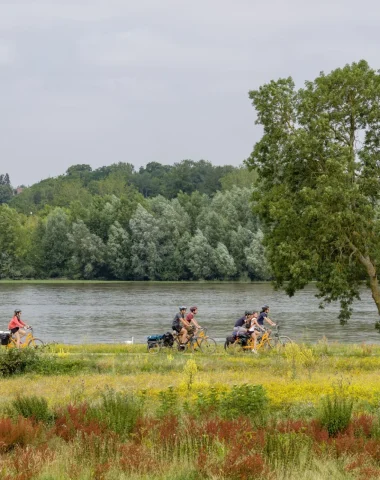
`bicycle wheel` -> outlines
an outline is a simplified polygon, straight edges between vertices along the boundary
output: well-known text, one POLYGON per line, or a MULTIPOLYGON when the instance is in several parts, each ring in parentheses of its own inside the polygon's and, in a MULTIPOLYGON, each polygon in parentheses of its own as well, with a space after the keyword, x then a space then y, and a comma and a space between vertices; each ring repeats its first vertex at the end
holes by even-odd
POLYGON ((162 345, 158 342, 155 342, 155 343, 149 346, 149 345, 147 346, 148 350, 148 352, 152 354, 156 354, 160 352, 161 346, 162 345))
POLYGON ((209 337, 205 337, 200 340, 199 347, 201 352, 203 353, 212 354, 216 352, 217 345, 215 340, 213 338, 209 337))
POLYGON ((188 343, 184 344, 182 344, 178 341, 176 341, 176 348, 179 353, 185 353, 188 349, 188 343))
POLYGON ((270 337, 264 342, 263 346, 263 349, 266 351, 268 351, 272 349, 275 345, 275 342, 273 338, 271 337, 270 337))
POLYGON ((233 356, 235 355, 239 355, 243 353, 244 351, 244 349, 240 342, 236 341, 233 343, 229 343, 228 346, 226 341, 225 347, 226 353, 233 356))
POLYGON ((200 338, 197 337, 192 340, 190 344, 190 349, 191 347, 192 352, 200 352, 202 351, 201 346, 201 344, 203 340, 204 339, 200 338))
POLYGON ((33 337, 27 344, 26 346, 31 348, 40 349, 44 347, 45 345, 43 341, 35 337, 33 337))
POLYGON ((278 340, 278 345, 284 347, 288 344, 290 344, 294 343, 292 339, 290 337, 286 336, 280 336, 278 340))

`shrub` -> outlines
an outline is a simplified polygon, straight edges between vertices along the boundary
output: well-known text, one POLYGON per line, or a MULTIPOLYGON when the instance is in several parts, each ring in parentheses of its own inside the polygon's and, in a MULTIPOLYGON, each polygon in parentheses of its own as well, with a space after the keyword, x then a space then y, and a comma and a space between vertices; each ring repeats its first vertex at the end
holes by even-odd
POLYGON ((21 416, 25 418, 31 418, 37 421, 41 421, 46 423, 52 421, 54 417, 51 411, 49 410, 47 401, 45 398, 36 396, 19 396, 11 402, 11 411, 17 416, 21 416))
POLYGON ((208 413, 214 412, 218 410, 220 403, 220 392, 212 385, 205 393, 199 392, 196 399, 196 410, 203 414, 208 413))
POLYGON ((92 436, 90 435, 101 436, 107 430, 104 424, 94 419, 90 419, 88 413, 88 404, 81 404, 77 406, 69 405, 64 409, 61 409, 58 413, 52 433, 61 438, 67 442, 70 442, 74 440, 79 436, 92 436))
POLYGON ((179 410, 179 399, 178 395, 174 390, 174 386, 169 386, 167 390, 159 392, 159 397, 160 405, 157 411, 157 415, 160 417, 163 417, 167 415, 174 415, 178 414, 179 410))
POLYGON ((264 388, 260 385, 252 385, 245 384, 241 385, 236 385, 228 392, 223 394, 221 398, 219 408, 221 416, 228 419, 237 418, 243 416, 249 417, 256 426, 265 423, 267 417, 268 399, 264 388))
POLYGON ((101 394, 101 403, 95 407, 90 407, 88 411, 89 418, 96 419, 100 422, 104 423, 108 428, 114 432, 123 436, 128 436, 133 430, 140 415, 142 414, 144 401, 142 397, 137 397, 133 395, 120 392, 116 392, 110 389, 101 394))
POLYGON ((338 434, 346 430, 350 422, 353 408, 353 401, 350 397, 339 395, 335 392, 333 395, 329 395, 323 398, 322 398, 319 411, 319 420, 322 426, 327 430, 330 437, 334 437, 338 434))
POLYGON ((0 452, 7 452, 18 446, 21 447, 31 444, 41 435, 41 425, 34 425, 30 419, 25 419, 21 417, 14 421, 9 418, 0 419, 0 452))
POLYGON ((32 349, 27 348, 21 349, 11 348, 13 349, 4 349, 6 350, 0 353, 0 374, 3 376, 8 376, 16 374, 23 373, 28 370, 32 370, 39 361, 39 353, 32 349))

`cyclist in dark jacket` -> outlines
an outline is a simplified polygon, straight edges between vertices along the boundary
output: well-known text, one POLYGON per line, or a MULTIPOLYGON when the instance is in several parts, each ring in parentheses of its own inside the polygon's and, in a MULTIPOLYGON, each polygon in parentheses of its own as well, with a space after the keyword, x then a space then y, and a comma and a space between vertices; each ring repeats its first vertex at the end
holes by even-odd
POLYGON ((176 331, 179 334, 181 343, 184 344, 187 342, 188 338, 188 333, 187 328, 191 327, 189 323, 186 319, 186 313, 187 307, 183 306, 179 306, 179 313, 176 314, 173 320, 172 325, 172 329, 176 331))

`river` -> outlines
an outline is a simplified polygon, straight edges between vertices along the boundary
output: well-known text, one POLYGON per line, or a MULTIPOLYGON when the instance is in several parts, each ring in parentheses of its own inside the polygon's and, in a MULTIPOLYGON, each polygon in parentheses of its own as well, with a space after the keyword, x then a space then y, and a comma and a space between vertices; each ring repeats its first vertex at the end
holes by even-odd
POLYGON ((118 343, 133 339, 135 343, 145 342, 147 335, 170 331, 172 320, 180 305, 199 306, 198 320, 201 325, 208 327, 208 333, 220 343, 231 332, 234 322, 247 309, 258 309, 264 304, 270 304, 270 318, 281 323, 281 333, 288 335, 297 341, 316 342, 325 335, 329 340, 347 343, 380 343, 380 334, 373 328, 378 316, 368 290, 363 291, 361 301, 354 303, 354 313, 347 326, 341 326, 337 318, 340 306, 333 304, 322 310, 318 309, 319 302, 315 296, 315 288, 311 285, 291 298, 280 292, 274 291, 270 284, 222 283, 171 283, 127 282, 123 283, 82 283, 0 284, 0 329, 5 330, 15 308, 20 308, 23 312, 22 318, 33 326, 35 335, 47 342, 53 341, 71 344, 88 343, 118 343))

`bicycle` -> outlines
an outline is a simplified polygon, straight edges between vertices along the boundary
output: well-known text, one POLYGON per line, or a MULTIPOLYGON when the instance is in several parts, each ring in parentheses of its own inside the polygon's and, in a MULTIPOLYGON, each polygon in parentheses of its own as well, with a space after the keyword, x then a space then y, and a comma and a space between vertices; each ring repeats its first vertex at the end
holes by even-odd
MULTIPOLYGON (((34 337, 33 332, 33 328, 29 327, 27 335, 23 338, 23 342, 21 343, 20 341, 20 348, 35 348, 35 349, 44 347, 45 343, 41 340, 38 338, 34 337)), ((7 343, 7 348, 17 348, 17 343, 15 338, 10 334, 9 341, 8 345, 7 343)))
MULTIPOLYGON (((288 344, 294 342, 287 336, 283 336, 279 335, 279 326, 275 326, 274 332, 266 329, 262 335, 257 339, 256 348, 256 352, 269 350, 277 346, 284 347, 288 344)), ((227 353, 231 355, 240 354, 244 352, 254 351, 254 340, 249 333, 242 335, 238 335, 231 340, 230 337, 227 337, 224 347, 227 353)))
POLYGON ((160 352, 163 348, 167 348, 171 349, 175 348, 178 352, 183 353, 188 352, 194 353, 198 351, 202 353, 206 353, 210 354, 215 353, 216 349, 216 341, 212 338, 206 335, 206 328, 201 328, 197 334, 190 334, 189 338, 184 345, 180 340, 180 335, 176 332, 172 332, 173 342, 169 342, 162 339, 157 340, 152 346, 148 347, 148 351, 151 353, 156 353, 160 352))
POLYGON ((197 332, 194 336, 193 338, 196 343, 196 348, 200 348, 198 349, 203 353, 205 353, 212 354, 216 352, 217 346, 215 339, 207 335, 207 328, 203 327, 202 327, 198 329, 199 333, 197 332))

